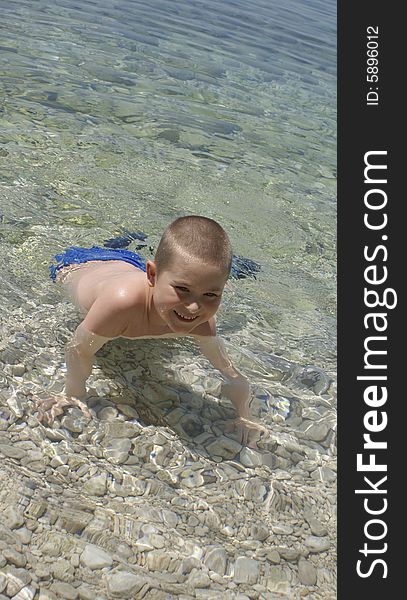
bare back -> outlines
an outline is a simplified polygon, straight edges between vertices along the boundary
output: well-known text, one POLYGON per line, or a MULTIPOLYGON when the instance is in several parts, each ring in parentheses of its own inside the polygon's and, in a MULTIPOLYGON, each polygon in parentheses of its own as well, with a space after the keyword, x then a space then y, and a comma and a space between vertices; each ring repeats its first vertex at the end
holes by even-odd
POLYGON ((144 287, 145 274, 134 266, 122 261, 116 260, 110 261, 90 261, 77 265, 71 265, 60 270, 57 276, 57 281, 63 284, 64 288, 78 309, 85 314, 90 310, 96 299, 103 295, 108 296, 115 293, 117 289, 123 287, 128 288, 129 285, 135 289, 144 287))

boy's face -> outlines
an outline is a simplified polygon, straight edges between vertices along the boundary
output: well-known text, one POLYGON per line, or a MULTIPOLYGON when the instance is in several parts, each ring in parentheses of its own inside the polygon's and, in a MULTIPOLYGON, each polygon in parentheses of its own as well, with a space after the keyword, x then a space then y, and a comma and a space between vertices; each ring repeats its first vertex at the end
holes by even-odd
POLYGON ((155 265, 151 260, 147 262, 147 275, 149 283, 153 288, 153 299, 155 308, 159 315, 173 332, 186 333, 193 330, 201 323, 208 321, 216 312, 219 306, 222 294, 227 278, 227 274, 217 266, 211 265, 198 260, 187 260, 180 258, 174 261, 171 267, 157 275, 155 265))

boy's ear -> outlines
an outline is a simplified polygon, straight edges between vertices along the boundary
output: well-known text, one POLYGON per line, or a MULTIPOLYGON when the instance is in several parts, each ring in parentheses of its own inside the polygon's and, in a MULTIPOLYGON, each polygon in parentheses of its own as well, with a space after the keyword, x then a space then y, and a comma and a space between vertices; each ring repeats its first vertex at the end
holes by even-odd
POLYGON ((146 271, 148 282, 151 287, 155 287, 154 286, 156 282, 156 266, 154 262, 152 261, 147 261, 146 266, 146 271))

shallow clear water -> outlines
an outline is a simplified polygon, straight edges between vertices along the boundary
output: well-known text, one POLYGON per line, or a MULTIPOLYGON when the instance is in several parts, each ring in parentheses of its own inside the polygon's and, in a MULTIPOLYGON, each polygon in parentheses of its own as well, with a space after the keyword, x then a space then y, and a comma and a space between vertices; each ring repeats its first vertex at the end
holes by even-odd
MULTIPOLYGON (((183 214, 202 214, 218 220, 230 234, 235 252, 260 262, 263 268, 258 278, 229 282, 218 324, 233 358, 257 388, 258 403, 266 402, 275 380, 293 364, 317 366, 333 375, 336 339, 335 304, 336 118, 335 3, 316 0, 199 2, 187 0, 161 1, 9 1, 0 0, 2 19, 0 82, 2 101, 0 112, 0 311, 3 348, 13 348, 10 362, 33 360, 36 386, 47 388, 62 385, 62 346, 79 320, 47 277, 50 257, 68 245, 96 245, 126 229, 145 231, 150 246, 155 247, 166 224, 183 214), (289 362, 280 369, 276 354, 289 362)), ((165 342, 161 349, 162 359, 170 370, 192 345, 165 342)), ((287 412, 283 399, 277 408, 284 416, 287 412)), ((118 343, 124 354, 130 347, 126 342, 118 343)), ((139 342, 147 349, 151 342, 139 342)))

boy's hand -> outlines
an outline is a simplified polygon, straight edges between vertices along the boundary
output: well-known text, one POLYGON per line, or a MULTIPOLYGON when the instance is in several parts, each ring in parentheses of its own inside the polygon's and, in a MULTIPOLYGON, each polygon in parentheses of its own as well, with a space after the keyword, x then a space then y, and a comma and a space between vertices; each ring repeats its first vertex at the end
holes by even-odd
POLYGON ((228 422, 225 427, 225 433, 232 433, 236 432, 239 442, 244 445, 254 449, 258 449, 257 442, 267 433, 267 429, 261 425, 257 423, 241 417, 228 422))
POLYGON ((86 404, 77 398, 72 396, 67 396, 63 394, 59 394, 43 399, 37 398, 35 403, 38 411, 38 420, 46 426, 50 426, 54 421, 55 417, 64 413, 64 407, 77 406, 84 414, 88 418, 93 418, 86 404))

